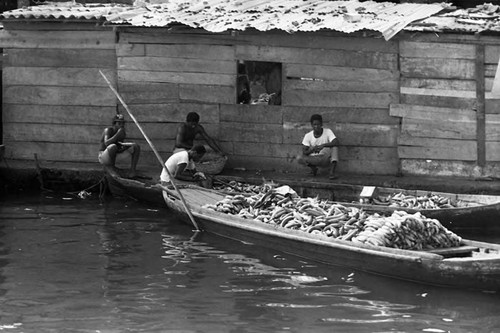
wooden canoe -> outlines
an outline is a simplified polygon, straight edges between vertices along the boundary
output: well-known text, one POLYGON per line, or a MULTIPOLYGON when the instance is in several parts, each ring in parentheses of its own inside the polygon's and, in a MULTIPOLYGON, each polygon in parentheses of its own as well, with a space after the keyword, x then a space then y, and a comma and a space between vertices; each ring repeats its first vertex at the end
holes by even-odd
MULTIPOLYGON (((380 246, 367 245, 331 238, 324 235, 289 229, 282 227, 215 211, 204 207, 207 204, 214 204, 225 197, 224 193, 195 186, 177 186, 198 224, 202 230, 226 237, 275 249, 286 253, 331 265, 343 266, 366 272, 432 285, 493 291, 500 291, 500 245, 468 240, 463 240, 459 247, 423 251, 404 250, 380 246)), ((181 216, 186 223, 190 223, 177 191, 163 186, 162 194, 167 206, 181 216)))
MULTIPOLYGON (((398 188, 376 187, 376 196, 387 196, 399 193, 409 196, 420 197, 430 195, 435 195, 449 199, 455 202, 460 202, 460 207, 431 209, 400 207, 394 207, 372 204, 360 204, 360 195, 363 190, 364 186, 348 184, 310 184, 302 182, 292 181, 287 184, 303 196, 314 196, 338 202, 342 204, 362 208, 367 212, 391 213, 397 210, 401 210, 411 213, 419 212, 427 217, 438 219, 446 228, 456 231, 462 231, 468 229, 475 229, 475 231, 486 232, 493 229, 500 230, 500 196, 496 195, 464 194, 460 194, 422 190, 410 190, 398 188)), ((228 182, 232 180, 245 182, 245 179, 234 177, 225 177, 223 181, 228 182)), ((260 180, 250 179, 249 182, 254 184, 260 180)))
MULTIPOLYGON (((391 213, 396 210, 402 210, 412 213, 419 212, 428 217, 437 219, 447 228, 453 231, 460 231, 469 230, 484 233, 500 229, 500 196, 468 194, 455 194, 435 191, 431 193, 457 201, 462 202, 462 207, 433 209, 419 209, 399 207, 393 207, 359 203, 360 195, 363 189, 362 185, 339 184, 328 184, 328 187, 320 188, 312 186, 303 190, 308 184, 295 182, 290 185, 300 193, 305 193, 309 196, 318 196, 338 202, 344 205, 359 207, 368 212, 391 213)), ((124 196, 159 205, 163 204, 161 190, 154 179, 149 181, 142 179, 134 180, 121 177, 115 169, 105 168, 105 174, 110 191, 116 196, 124 196)), ((424 196, 430 193, 429 191, 417 190, 409 190, 394 188, 376 187, 376 193, 380 196, 385 196, 396 193, 402 193, 406 195, 424 196)), ((221 176, 216 176, 215 179, 219 179, 226 183, 232 180, 244 181, 244 179, 221 176)))
POLYGON ((104 167, 104 171, 107 187, 113 196, 130 198, 137 201, 150 203, 156 205, 164 206, 164 201, 162 197, 162 190, 160 186, 158 186, 158 181, 152 178, 149 180, 144 178, 134 179, 130 179, 123 177, 116 169, 108 167, 104 167))
POLYGON ((437 208, 421 208, 395 207, 373 204, 347 203, 351 205, 362 208, 366 211, 373 212, 391 213, 397 210, 403 210, 409 213, 414 213, 419 212, 427 217, 437 219, 446 227, 451 230, 477 229, 484 231, 491 229, 500 228, 499 218, 500 216, 500 196, 469 194, 457 194, 442 192, 415 190, 408 190, 393 188, 377 188, 378 194, 388 196, 397 193, 401 193, 408 196, 417 197, 422 197, 434 195, 444 198, 448 198, 454 202, 460 203, 459 207, 437 208))

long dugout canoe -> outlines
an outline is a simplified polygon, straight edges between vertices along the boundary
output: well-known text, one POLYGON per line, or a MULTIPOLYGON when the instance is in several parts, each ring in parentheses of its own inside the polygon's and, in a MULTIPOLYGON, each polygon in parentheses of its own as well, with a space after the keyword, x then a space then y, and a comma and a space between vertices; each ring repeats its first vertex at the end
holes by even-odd
MULTIPOLYGON (((303 182, 295 182, 290 185, 299 192, 305 189, 308 196, 319 196, 350 206, 354 206, 373 213, 390 214, 397 210, 401 210, 411 213, 419 212, 427 217, 439 220, 445 227, 453 231, 469 231, 479 233, 484 233, 500 229, 500 196, 472 194, 460 194, 420 190, 409 190, 397 188, 376 187, 373 195, 364 203, 360 203, 360 196, 365 187, 360 185, 340 184, 331 184, 327 187, 322 188, 303 182), (398 194, 408 197, 408 201, 419 198, 436 196, 447 199, 456 206, 444 208, 419 208, 405 207, 396 204, 399 200, 392 200, 393 206, 390 201, 380 204, 381 198, 393 197, 398 194)), ((152 175, 151 180, 140 179, 134 180, 121 177, 119 173, 110 168, 106 168, 105 173, 110 190, 114 195, 131 197, 137 200, 149 202, 158 205, 163 205, 160 188, 152 175)), ((226 186, 225 190, 229 192, 234 191, 240 188, 243 192, 245 184, 256 183, 257 180, 246 180, 238 177, 214 176, 214 184, 219 180, 226 184, 237 182, 237 186, 230 187, 226 186)))
MULTIPOLYGON (((463 239, 459 246, 429 250, 408 250, 363 244, 328 237, 324 235, 304 232, 237 216, 223 213, 209 209, 206 205, 213 205, 224 198, 227 194, 193 185, 178 187, 186 201, 189 208, 202 230, 230 238, 261 246, 269 247, 283 252, 330 265, 343 266, 379 275, 431 285, 492 291, 500 291, 500 245, 463 239)), ((185 210, 177 192, 164 186, 162 192, 167 207, 176 212, 189 224, 185 210)))
MULTIPOLYGON (((461 231, 486 232, 500 228, 500 196, 494 195, 468 194, 451 193, 425 190, 417 190, 387 187, 375 187, 372 195, 363 199, 362 192, 367 186, 348 184, 322 184, 300 181, 291 181, 286 184, 294 188, 298 193, 307 193, 307 196, 317 196, 351 206, 362 208, 366 211, 384 214, 390 214, 397 210, 401 210, 411 213, 419 212, 427 217, 437 219, 447 228, 454 231, 461 231), (446 199, 446 204, 438 204, 434 207, 423 205, 424 201, 428 201, 432 198, 446 199)), ((248 184, 256 184, 263 179, 246 179, 238 177, 219 176, 227 184, 236 182, 242 189, 248 184)), ((285 181, 279 180, 274 182, 277 186, 285 181)), ((230 186, 225 189, 231 191, 230 186)), ((272 179, 266 181, 273 183, 272 179)))

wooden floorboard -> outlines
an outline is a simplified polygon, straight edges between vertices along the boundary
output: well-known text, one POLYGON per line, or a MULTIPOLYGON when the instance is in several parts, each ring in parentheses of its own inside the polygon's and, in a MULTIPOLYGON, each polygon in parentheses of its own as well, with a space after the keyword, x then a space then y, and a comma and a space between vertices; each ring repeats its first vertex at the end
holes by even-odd
POLYGON ((224 195, 212 192, 195 189, 181 189, 182 193, 186 201, 187 202, 193 205, 199 205, 201 206, 208 203, 213 204, 220 200, 224 198, 224 195))

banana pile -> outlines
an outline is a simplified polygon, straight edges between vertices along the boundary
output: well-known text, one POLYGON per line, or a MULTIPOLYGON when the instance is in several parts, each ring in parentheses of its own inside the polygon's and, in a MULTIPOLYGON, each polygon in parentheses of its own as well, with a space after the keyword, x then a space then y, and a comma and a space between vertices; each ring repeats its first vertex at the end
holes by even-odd
POLYGON ((352 242, 403 249, 417 250, 459 246, 462 240, 461 237, 450 231, 441 224, 438 220, 428 218, 418 213, 412 214, 402 211, 395 211, 392 215, 388 217, 377 214, 371 215, 365 220, 363 230, 352 238, 352 242))
POLYGON ((382 216, 378 214, 369 214, 361 209, 342 205, 331 201, 314 198, 301 198, 295 193, 286 195, 277 192, 274 188, 265 192, 260 192, 251 196, 239 194, 229 195, 213 205, 208 204, 203 207, 221 212, 259 221, 285 228, 294 229, 314 234, 322 234, 337 239, 372 245, 417 250, 456 246, 460 245, 461 238, 447 229, 437 220, 427 218, 419 213, 411 214, 401 211, 396 211, 390 216, 382 216))
POLYGON ((220 182, 218 183, 215 179, 213 188, 217 190, 226 192, 227 193, 240 193, 253 194, 264 193, 270 190, 277 185, 273 183, 264 183, 260 185, 254 185, 246 183, 236 181, 232 180, 227 183, 225 182, 220 182))
POLYGON ((450 198, 435 194, 430 193, 422 196, 406 195, 400 192, 401 193, 396 193, 386 196, 380 196, 377 198, 372 198, 372 204, 394 207, 417 209, 435 209, 452 208, 469 206, 464 202, 450 199, 450 198))

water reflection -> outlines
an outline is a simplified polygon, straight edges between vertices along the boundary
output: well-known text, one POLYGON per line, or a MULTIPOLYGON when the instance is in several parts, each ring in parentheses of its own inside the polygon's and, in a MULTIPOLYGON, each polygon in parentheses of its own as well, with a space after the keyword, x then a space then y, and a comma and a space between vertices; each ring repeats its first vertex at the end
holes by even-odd
POLYGON ((190 226, 181 224, 167 210, 155 209, 132 202, 65 199, 54 196, 35 197, 4 201, 0 208, 0 330, 8 332, 299 332, 493 332, 500 331, 499 295, 431 287, 363 273, 340 267, 326 266, 247 243, 223 238, 205 233, 192 233, 190 226))
POLYGON ((199 258, 215 256, 222 252, 203 243, 197 242, 196 240, 200 234, 198 233, 193 233, 191 237, 187 240, 179 239, 178 236, 174 236, 166 234, 162 234, 162 245, 165 251, 162 257, 164 259, 170 260, 172 263, 172 267, 179 265, 177 264, 188 263, 199 258))

